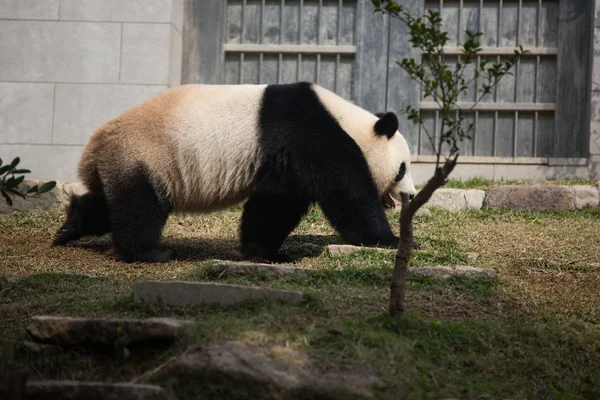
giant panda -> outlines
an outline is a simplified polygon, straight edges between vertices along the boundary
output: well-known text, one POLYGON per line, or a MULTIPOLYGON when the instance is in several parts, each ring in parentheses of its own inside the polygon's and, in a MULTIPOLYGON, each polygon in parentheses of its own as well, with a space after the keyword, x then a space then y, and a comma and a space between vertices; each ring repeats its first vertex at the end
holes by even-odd
POLYGON ((245 201, 240 228, 241 252, 246 260, 276 262, 286 259, 279 251, 281 245, 313 203, 318 203, 326 217, 345 242, 357 245, 396 247, 399 240, 390 229, 382 202, 384 196, 402 192, 413 196, 415 189, 410 173, 410 150, 405 140, 398 130, 397 116, 390 112, 376 116, 316 84, 301 82, 290 84, 264 85, 185 85, 167 90, 124 112, 95 131, 84 148, 79 167, 79 176, 89 192, 71 198, 66 220, 56 234, 53 245, 62 245, 86 235, 102 235, 112 231, 113 253, 117 259, 127 262, 167 262, 175 253, 160 243, 162 231, 170 212, 211 212, 245 201))

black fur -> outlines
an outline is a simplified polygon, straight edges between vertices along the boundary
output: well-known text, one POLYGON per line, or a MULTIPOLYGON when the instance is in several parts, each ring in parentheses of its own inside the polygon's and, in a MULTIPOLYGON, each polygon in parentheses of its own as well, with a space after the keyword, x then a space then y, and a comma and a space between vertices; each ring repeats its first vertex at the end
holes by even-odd
POLYGON ((379 135, 384 135, 388 137, 388 139, 392 138, 398 129, 399 125, 398 119, 395 114, 391 112, 388 112, 384 114, 378 113, 377 115, 380 119, 375 123, 374 128, 375 133, 379 135))
POLYGON ((148 175, 143 167, 139 166, 127 174, 113 181, 106 187, 111 228, 115 255, 118 259, 128 262, 136 261, 149 262, 167 262, 175 255, 173 251, 164 247, 160 242, 161 234, 172 208, 170 201, 159 194, 156 187, 150 180, 148 175))
POLYGON ((366 161, 360 149, 354 141, 339 125, 319 100, 309 83, 286 84, 266 87, 259 118, 260 144, 263 156, 254 195, 245 207, 241 232, 242 251, 247 258, 273 257, 288 234, 295 228, 309 203, 317 202, 332 225, 346 242, 353 244, 376 245, 396 247, 399 240, 391 231, 366 161))
POLYGON ((72 195, 67 211, 67 219, 56 233, 53 245, 58 246, 64 245, 73 240, 76 240, 86 235, 91 235, 100 236, 110 231, 108 212, 105 195, 101 194, 86 193, 82 196, 72 195))

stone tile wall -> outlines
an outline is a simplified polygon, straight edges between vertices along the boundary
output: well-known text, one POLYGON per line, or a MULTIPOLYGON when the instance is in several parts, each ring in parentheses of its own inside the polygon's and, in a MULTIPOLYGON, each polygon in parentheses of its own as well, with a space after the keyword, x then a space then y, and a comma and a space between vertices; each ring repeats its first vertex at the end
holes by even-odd
POLYGON ((600 180, 600 0, 595 0, 595 7, 593 53, 592 84, 591 88, 592 92, 592 104, 590 128, 590 153, 589 166, 592 179, 600 180))
POLYGON ((6 161, 20 155, 23 167, 33 170, 29 178, 76 181, 76 167, 84 143, 100 124, 155 93, 181 83, 183 0, 0 0, 0 158, 6 161))

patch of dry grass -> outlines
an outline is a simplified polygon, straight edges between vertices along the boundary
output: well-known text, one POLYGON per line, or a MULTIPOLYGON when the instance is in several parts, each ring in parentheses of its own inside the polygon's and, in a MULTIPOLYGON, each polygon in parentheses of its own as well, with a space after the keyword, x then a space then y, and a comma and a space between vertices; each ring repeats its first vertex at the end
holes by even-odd
MULTIPOLYGON (((318 269, 316 276, 283 278, 211 276, 205 267, 211 259, 239 260, 237 232, 240 208, 209 215, 171 217, 165 231, 165 242, 179 253, 178 260, 165 264, 127 264, 116 262, 103 253, 110 248, 110 237, 86 239, 66 248, 49 248, 50 240, 64 217, 58 213, 16 214, 0 217, 0 275, 40 274, 23 280, 0 283, 0 369, 22 367, 32 370, 35 376, 77 379, 131 379, 170 356, 182 351, 188 344, 235 337, 255 343, 276 343, 299 348, 317 358, 324 369, 357 364, 370 366, 390 385, 383 395, 392 398, 498 398, 600 398, 600 279, 600 211, 594 210, 564 213, 521 213, 506 211, 472 211, 453 213, 434 209, 431 216, 417 216, 415 231, 422 248, 414 253, 412 265, 467 265, 466 252, 478 252, 477 266, 494 269, 500 278, 497 283, 456 279, 444 282, 427 279, 410 280, 407 299, 409 315, 398 323, 383 316, 388 306, 390 273, 394 254, 365 251, 359 254, 330 257, 318 248, 340 241, 318 209, 313 209, 283 247, 299 267, 318 269), (84 349, 62 350, 49 359, 26 351, 19 345, 25 337, 23 327, 30 315, 49 314, 124 316, 177 316, 197 320, 187 337, 173 347, 149 352, 133 349, 130 360, 110 352, 101 355, 84 349), (259 285, 303 291, 308 299, 299 306, 265 303, 230 308, 180 309, 145 308, 132 303, 131 288, 138 279, 188 279, 259 285), (319 247, 304 247, 305 242, 319 247)), ((388 216, 397 230, 398 212, 389 212, 388 216)))

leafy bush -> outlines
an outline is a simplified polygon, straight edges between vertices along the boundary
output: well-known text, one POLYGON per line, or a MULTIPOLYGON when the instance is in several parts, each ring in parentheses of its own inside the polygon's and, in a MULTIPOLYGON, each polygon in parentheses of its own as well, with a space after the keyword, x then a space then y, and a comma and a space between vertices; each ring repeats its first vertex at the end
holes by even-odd
POLYGON ((56 185, 56 181, 50 181, 43 184, 41 186, 35 185, 31 187, 27 185, 23 185, 20 187, 25 178, 24 174, 30 173, 32 171, 25 169, 18 169, 17 167, 20 162, 20 158, 16 157, 10 164, 3 165, 2 159, 0 159, 0 192, 9 206, 13 206, 13 201, 12 197, 19 196, 25 199, 28 197, 34 197, 40 195, 53 189, 56 185))

